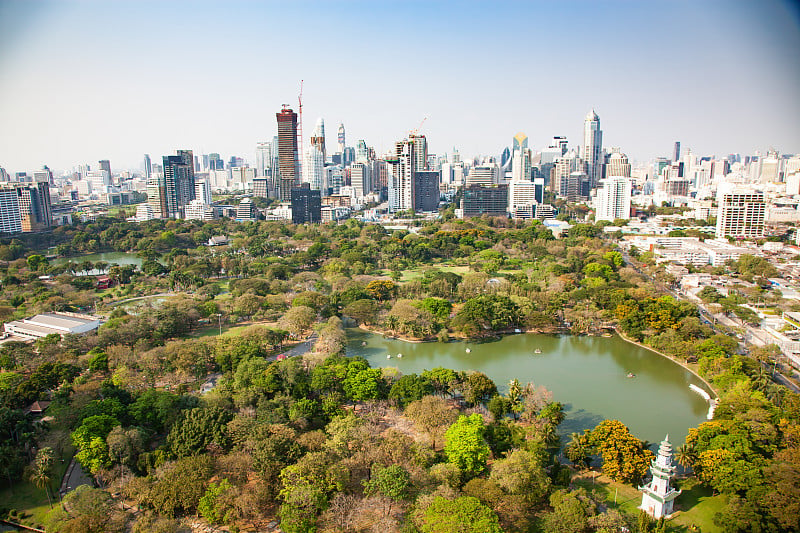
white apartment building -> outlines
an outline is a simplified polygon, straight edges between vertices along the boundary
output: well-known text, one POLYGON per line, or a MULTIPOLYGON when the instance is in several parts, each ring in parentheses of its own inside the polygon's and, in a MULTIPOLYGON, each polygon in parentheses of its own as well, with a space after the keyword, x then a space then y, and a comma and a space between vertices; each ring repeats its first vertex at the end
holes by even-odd
POLYGON ((717 197, 718 208, 717 217, 716 238, 722 238, 730 236, 750 239, 762 237, 764 233, 764 224, 766 212, 766 207, 764 193, 748 187, 744 187, 731 183, 724 183, 719 186, 717 197))
POLYGON ((630 219, 631 205, 631 197, 632 183, 630 178, 619 176, 613 176, 598 181, 597 194, 595 200, 595 206, 596 210, 595 217, 596 221, 613 221, 616 219, 630 219))
POLYGON ((200 220, 209 221, 214 219, 214 208, 200 199, 196 199, 190 201, 186 208, 186 220, 200 220))

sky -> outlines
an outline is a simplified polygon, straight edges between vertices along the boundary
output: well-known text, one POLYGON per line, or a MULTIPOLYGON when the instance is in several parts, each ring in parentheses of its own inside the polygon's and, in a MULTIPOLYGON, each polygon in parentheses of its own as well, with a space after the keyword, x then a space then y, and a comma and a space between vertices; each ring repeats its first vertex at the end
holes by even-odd
POLYGON ((63 171, 109 158, 114 170, 140 168, 146 152, 156 161, 178 149, 220 153, 226 161, 233 154, 253 162, 256 143, 277 134, 275 115, 285 102, 297 110, 300 80, 304 80, 303 120, 306 142, 318 117, 325 118, 328 152, 335 150, 337 123, 345 123, 348 146, 363 138, 381 154, 422 122, 431 152, 441 154, 457 148, 464 157, 499 154, 519 131, 525 132, 533 149, 546 147, 554 135, 566 135, 572 147, 580 143, 585 115, 593 108, 600 115, 604 147, 618 146, 634 161, 670 155, 675 140, 700 155, 748 154, 773 147, 783 153, 800 153, 800 9, 789 0, 515 1, 357 0, 227 1, 48 1, 0 0, 0 166, 13 173, 48 167, 63 171))

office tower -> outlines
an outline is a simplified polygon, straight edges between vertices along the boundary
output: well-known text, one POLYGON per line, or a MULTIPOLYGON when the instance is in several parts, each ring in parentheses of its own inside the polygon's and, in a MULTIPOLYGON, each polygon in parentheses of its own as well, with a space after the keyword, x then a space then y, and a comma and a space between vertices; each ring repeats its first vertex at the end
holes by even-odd
POLYGON ((672 162, 676 162, 680 160, 681 152, 681 143, 677 140, 674 144, 673 155, 672 162))
POLYGON ((209 170, 224 170, 224 162, 218 153, 212 153, 208 155, 209 161, 209 170))
POLYGON ((260 198, 269 198, 270 192, 270 179, 267 177, 256 177, 253 181, 253 196, 260 198))
POLYGON ((764 232, 765 210, 765 200, 764 193, 748 187, 743 187, 733 183, 728 182, 720 184, 717 194, 718 209, 717 214, 716 238, 723 238, 728 236, 747 239, 763 237, 764 232))
MULTIPOLYGON (((715 159, 712 163, 712 172, 712 179, 722 179, 730 173, 730 163, 725 159, 717 160, 715 159)), ((762 174, 762 183, 763 181, 763 172, 762 174)))
POLYGON ((10 180, 10 177, 7 171, 2 167, 0 167, 0 182, 5 182, 10 180))
POLYGON ((767 154, 768 155, 760 160, 760 183, 771 183, 779 181, 780 172, 780 160, 777 151, 770 149, 767 154))
POLYGON ((438 209, 440 197, 439 185, 440 175, 439 171, 423 170, 414 172, 413 199, 413 208, 415 212, 436 212, 438 209))
POLYGON ((632 180, 628 177, 621 177, 615 176, 603 179, 598 183, 597 194, 595 200, 595 221, 599 221, 603 220, 612 222, 617 219, 630 220, 632 180))
POLYGON ((311 146, 316 148, 322 153, 323 165, 327 159, 325 135, 324 120, 320 117, 317 121, 315 125, 311 139, 311 146))
POLYGON ((155 214, 160 218, 179 218, 190 201, 195 198, 194 161, 192 150, 179 150, 175 156, 162 156, 163 170, 161 174, 154 174, 148 182, 148 202, 152 207, 155 214))
POLYGON ((499 183, 499 176, 500 168, 495 161, 474 166, 470 169, 466 179, 466 186, 470 187, 474 185, 487 186, 495 185, 499 183))
POLYGON ((291 189, 291 201, 292 221, 294 224, 317 223, 321 221, 321 196, 320 191, 310 189, 307 184, 301 184, 303 186, 291 189))
POLYGON ((18 194, 16 188, 10 184, 4 184, 0 189, 0 233, 9 234, 18 233, 22 232, 22 220, 20 210, 18 194))
POLYGON ((584 140, 582 156, 586 166, 586 172, 590 182, 590 187, 595 187, 598 181, 602 176, 602 132, 600 128, 600 119, 593 109, 586 115, 584 126, 584 140))
POLYGON ((587 200, 590 196, 591 184, 591 180, 584 171, 576 171, 571 173, 570 173, 566 180, 562 180, 562 186, 564 181, 566 181, 566 191, 564 195, 568 201, 573 203, 587 200))
POLYGON ((365 141, 363 140, 358 140, 357 142, 355 156, 355 163, 366 163, 369 159, 369 151, 365 141))
POLYGON ((311 189, 316 190, 322 190, 324 179, 325 161, 323 153, 317 145, 312 144, 304 154, 304 162, 302 170, 302 182, 309 184, 311 189))
POLYGON ((272 164, 271 157, 272 148, 270 142, 258 142, 256 148, 256 169, 257 177, 268 176, 268 170, 271 169, 272 164))
POLYGON ((355 162, 350 168, 350 183, 354 190, 355 198, 359 199, 362 198, 371 191, 370 174, 370 166, 365 162, 355 162))
POLYGON ((345 129, 343 123, 339 123, 337 136, 338 144, 338 153, 343 155, 345 150, 346 143, 345 133, 345 129))
POLYGON ((202 179, 204 180, 195 180, 195 200, 200 200, 203 204, 208 205, 212 205, 212 197, 211 188, 210 184, 208 180, 202 179))
POLYGON ((510 162, 512 157, 512 153, 510 149, 507 147, 505 147, 501 154, 500 164, 501 168, 506 168, 507 166, 510 162))
POLYGON ((528 138, 524 133, 520 132, 513 138, 512 167, 512 180, 530 180, 531 174, 531 164, 532 154, 528 147, 528 138))
POLYGON ((532 215, 532 211, 530 208, 538 203, 536 196, 536 186, 533 181, 527 180, 519 180, 513 179, 508 186, 508 210, 514 218, 520 218, 519 214, 526 213, 529 215, 523 218, 530 218, 532 215))
POLYGON ((42 170, 36 171, 33 172, 33 179, 32 181, 37 183, 41 182, 51 184, 49 185, 54 185, 53 174, 51 170, 45 165, 42 170))
POLYGON ((606 177, 631 177, 631 166, 626 155, 620 152, 620 148, 612 148, 612 152, 608 158, 608 162, 606 168, 606 177))
POLYGON ((20 217, 21 227, 23 232, 29 232, 40 231, 49 228, 52 224, 51 202, 50 198, 49 183, 40 182, 38 183, 22 184, 16 187, 20 217))
POLYGON ((569 183, 569 176, 574 172, 581 170, 583 167, 583 162, 574 149, 564 155, 556 158, 552 167, 550 175, 550 181, 551 191, 557 196, 566 197, 569 183))
POLYGON ((151 159, 149 155, 150 154, 145 154, 144 157, 144 176, 145 180, 149 179, 151 177, 152 173, 152 166, 151 159))
POLYGON ((506 216, 508 205, 508 185, 500 184, 502 185, 486 186, 475 185, 466 187, 463 192, 463 197, 461 203, 462 217, 466 218, 473 217, 478 217, 483 215, 492 216, 506 216))
POLYGON ((538 178, 534 178, 533 182, 535 187, 535 199, 537 203, 541 204, 544 202, 545 182, 545 178, 541 177, 538 178))
POLYGON ((236 220, 244 222, 249 221, 254 221, 258 219, 258 211, 252 201, 249 197, 245 197, 239 203, 236 210, 236 220))
POLYGON ((109 193, 109 187, 111 183, 109 174, 104 170, 91 170, 86 173, 84 180, 89 183, 89 188, 88 192, 94 195, 101 195, 109 193))
POLYGON ((109 160, 101 160, 98 162, 100 170, 102 170, 106 171, 109 177, 109 181, 112 177, 112 174, 109 160))
POLYGON ((300 180, 297 139, 297 115, 285 104, 282 110, 276 114, 278 126, 279 178, 277 185, 279 197, 282 202, 290 201, 292 196, 291 190, 299 184, 300 180))
POLYGON ((389 209, 393 211, 410 209, 414 209, 414 195, 413 191, 415 173, 424 170, 427 163, 427 143, 424 135, 411 135, 406 139, 395 143, 394 150, 386 159, 388 172, 387 179, 389 202, 389 209))

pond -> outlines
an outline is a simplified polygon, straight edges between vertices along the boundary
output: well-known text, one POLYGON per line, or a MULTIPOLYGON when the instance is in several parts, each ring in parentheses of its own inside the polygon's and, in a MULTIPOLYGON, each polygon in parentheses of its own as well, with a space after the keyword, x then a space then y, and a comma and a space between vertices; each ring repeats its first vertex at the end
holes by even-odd
POLYGON ((689 429, 705 421, 708 408, 707 402, 689 388, 690 383, 707 390, 702 380, 676 363, 651 351, 625 341, 619 337, 560 336, 533 334, 516 334, 485 342, 413 343, 387 338, 358 329, 349 329, 347 355, 365 357, 373 367, 397 367, 403 374, 416 373, 436 367, 482 371, 495 382, 502 393, 507 392, 509 381, 515 378, 523 384, 530 382, 552 391, 554 400, 564 404, 567 417, 558 430, 563 435, 592 428, 604 419, 618 419, 628 426, 633 434, 652 443, 661 441, 667 433, 675 446, 682 444, 689 429))
MULTIPOLYGON (((89 261, 93 263, 100 261, 104 261, 110 265, 115 264, 120 265, 134 265, 138 268, 141 268, 143 260, 134 253, 118 252, 105 252, 69 257, 60 257, 49 261, 53 265, 61 265, 70 262, 79 264, 84 261, 89 261)), ((77 275, 99 275, 105 273, 95 269, 88 272, 78 272, 77 275)))

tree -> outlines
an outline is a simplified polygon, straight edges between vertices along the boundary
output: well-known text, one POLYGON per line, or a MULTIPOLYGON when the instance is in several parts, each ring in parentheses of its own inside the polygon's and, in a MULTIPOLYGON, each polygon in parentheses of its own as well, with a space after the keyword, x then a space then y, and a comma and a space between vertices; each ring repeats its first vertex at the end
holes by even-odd
POLYGON ((280 320, 281 326, 289 331, 289 333, 296 337, 299 336, 309 328, 314 322, 316 318, 316 313, 310 307, 304 306, 297 306, 289 309, 280 320))
POLYGON ((482 295, 471 298, 458 310, 452 323, 453 327, 471 335, 479 334, 485 331, 495 331, 509 328, 519 325, 522 319, 521 309, 507 296, 493 294, 491 295, 482 295))
POLYGON ((465 400, 470 404, 475 405, 487 401, 497 393, 497 388, 494 382, 487 376, 483 373, 478 371, 469 373, 467 379, 465 395, 465 400))
POLYGON ((652 452, 644 448, 641 441, 633 436, 625 425, 615 420, 605 420, 595 427, 591 434, 590 438, 597 451, 603 460, 602 471, 615 480, 635 484, 647 473, 653 456, 652 452))
POLYGON ((522 496, 531 503, 537 503, 548 495, 550 487, 550 479, 544 469, 539 456, 532 452, 525 450, 515 450, 505 457, 494 462, 490 476, 490 479, 494 481, 509 494, 522 496))
POLYGON ((590 517, 596 515, 596 506, 583 487, 573 491, 563 489, 557 491, 550 496, 550 505, 554 510, 544 516, 544 530, 550 533, 580 533, 588 530, 590 517))
POLYGON ((396 286, 394 282, 387 280, 373 280, 367 284, 364 290, 373 298, 380 301, 386 300, 390 298, 396 289, 396 286))
POLYGON ((95 533, 112 533, 124 531, 124 515, 118 511, 110 494, 103 490, 93 488, 87 485, 81 485, 64 497, 63 505, 55 507, 46 517, 45 522, 47 531, 95 533))
POLYGON ((219 407, 209 407, 205 408, 195 408, 184 411, 181 418, 174 424, 167 437, 167 443, 172 454, 178 458, 190 456, 200 452, 204 452, 209 446, 213 444, 223 449, 227 449, 230 443, 226 430, 226 424, 233 418, 230 413, 219 407))
POLYGON ((52 447, 42 447, 37 452, 29 475, 29 479, 37 488, 45 490, 50 505, 52 508, 52 502, 50 492, 51 470, 53 464, 54 454, 52 447))
POLYGON ((110 466, 111 462, 105 440, 110 431, 121 423, 115 417, 107 415, 94 415, 84 419, 81 424, 71 435, 72 442, 77 447, 76 459, 91 472, 95 473, 102 468, 110 466))
MULTIPOLYGON (((394 501, 399 501, 405 499, 408 495, 411 484, 410 474, 401 465, 392 465, 387 467, 383 467, 377 463, 372 465, 370 479, 363 482, 364 489, 367 496, 379 495, 394 501)), ((389 511, 389 506, 383 508, 386 515, 389 511)))
POLYGON ((197 507, 197 512, 209 522, 213 524, 223 524, 230 521, 233 509, 231 505, 227 505, 224 497, 226 492, 231 491, 233 487, 228 479, 224 478, 218 482, 211 482, 203 495, 199 500, 197 507))
POLYGON ((434 450, 437 448, 437 443, 444 432, 446 427, 450 426, 457 418, 457 412, 452 409, 444 399, 434 396, 426 396, 421 399, 410 403, 405 410, 405 415, 409 418, 428 435, 431 440, 431 445, 434 450))
POLYGON ((421 377, 416 374, 408 374, 399 378, 392 386, 388 394, 388 398, 397 402, 399 406, 404 407, 413 401, 419 400, 425 396, 432 394, 434 388, 427 379, 421 377))
POLYGON ((281 486, 280 495, 283 501, 279 513, 281 520, 281 528, 288 533, 302 533, 313 531, 317 516, 327 505, 329 497, 336 492, 341 491, 347 478, 347 472, 344 466, 333 457, 323 452, 311 452, 302 457, 298 462, 283 469, 280 474, 281 486))
POLYGON ((361 299, 353 302, 344 307, 342 311, 343 314, 352 318, 363 324, 375 324, 377 320, 379 308, 375 300, 371 299, 361 299))
POLYGON ((583 433, 573 432, 570 437, 570 441, 565 448, 565 453, 568 459, 579 468, 583 469, 588 467, 592 453, 592 449, 588 429, 583 433))
POLYGON ((468 416, 462 415, 448 429, 445 434, 445 453, 449 462, 457 467, 465 480, 479 474, 485 469, 487 460, 490 454, 489 446, 484 439, 485 427, 482 415, 475 413, 468 416))
POLYGON ((462 496, 450 501, 440 496, 436 496, 424 510, 417 521, 421 533, 502 533, 497 515, 491 509, 480 502, 477 498, 469 496, 462 496))
POLYGON ((380 369, 367 369, 348 369, 347 376, 343 383, 345 395, 353 401, 363 401, 373 399, 385 398, 385 391, 386 385, 380 369))

